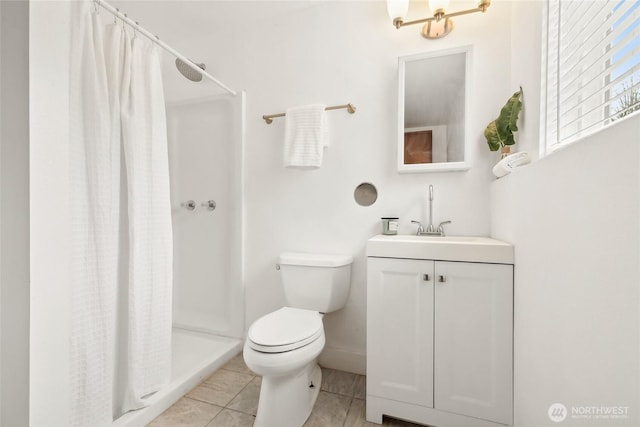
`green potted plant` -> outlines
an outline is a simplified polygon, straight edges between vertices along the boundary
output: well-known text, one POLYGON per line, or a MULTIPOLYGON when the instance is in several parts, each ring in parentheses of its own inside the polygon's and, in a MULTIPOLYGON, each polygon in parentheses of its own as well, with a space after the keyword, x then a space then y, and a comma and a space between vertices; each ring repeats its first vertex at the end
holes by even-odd
POLYGON ((521 98, 523 93, 521 86, 519 91, 513 94, 502 108, 499 117, 492 121, 486 128, 484 132, 490 151, 496 151, 501 148, 503 158, 510 153, 510 146, 515 144, 514 133, 518 131, 517 124, 519 114, 522 108, 521 98))

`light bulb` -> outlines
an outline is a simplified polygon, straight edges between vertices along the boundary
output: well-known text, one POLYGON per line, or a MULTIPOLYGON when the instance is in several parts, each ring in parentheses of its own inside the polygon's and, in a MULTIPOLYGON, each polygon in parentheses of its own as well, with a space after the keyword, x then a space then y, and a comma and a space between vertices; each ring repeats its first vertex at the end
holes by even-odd
POLYGON ((394 20, 399 17, 402 21, 406 17, 408 10, 409 4, 409 0, 387 0, 387 9, 390 19, 394 20))

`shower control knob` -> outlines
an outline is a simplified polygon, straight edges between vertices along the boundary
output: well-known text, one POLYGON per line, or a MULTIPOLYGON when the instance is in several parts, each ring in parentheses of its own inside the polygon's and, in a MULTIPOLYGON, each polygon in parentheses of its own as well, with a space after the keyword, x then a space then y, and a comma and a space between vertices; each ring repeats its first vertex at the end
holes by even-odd
POLYGON ((192 211, 196 208, 196 204, 195 201, 191 200, 189 200, 183 204, 188 210, 192 211))
POLYGON ((211 211, 215 210, 217 205, 215 201, 213 200, 208 200, 207 202, 203 202, 202 205, 202 206, 207 207, 207 209, 211 211))

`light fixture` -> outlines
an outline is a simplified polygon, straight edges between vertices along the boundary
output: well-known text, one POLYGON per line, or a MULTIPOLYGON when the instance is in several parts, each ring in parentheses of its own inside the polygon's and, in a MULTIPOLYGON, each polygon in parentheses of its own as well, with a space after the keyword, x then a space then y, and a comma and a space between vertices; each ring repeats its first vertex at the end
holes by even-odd
POLYGON ((425 24, 422 29, 421 34, 426 38, 431 39, 435 39, 443 37, 450 33, 454 27, 452 17, 459 16, 479 12, 484 13, 491 4, 491 0, 481 0, 476 8, 448 13, 446 11, 449 5, 449 0, 429 0, 429 7, 433 16, 426 18, 407 22, 403 22, 408 10, 409 0, 387 0, 387 9, 390 17, 393 21, 393 25, 398 29, 405 26, 420 24, 425 24))
POLYGON ((405 17, 408 11, 409 4, 409 0, 387 0, 387 10, 390 18, 394 21, 394 26, 397 19, 402 22, 405 17))

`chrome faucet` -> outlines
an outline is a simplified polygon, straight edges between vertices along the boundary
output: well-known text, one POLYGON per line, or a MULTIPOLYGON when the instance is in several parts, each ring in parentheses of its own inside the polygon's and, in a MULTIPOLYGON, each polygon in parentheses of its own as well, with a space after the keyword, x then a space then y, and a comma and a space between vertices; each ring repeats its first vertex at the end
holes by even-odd
POLYGON ((411 222, 419 225, 416 234, 417 236, 430 235, 434 235, 443 237, 445 236, 444 225, 452 222, 450 221, 444 221, 440 223, 436 229, 433 225, 433 202, 434 198, 433 185, 429 185, 429 193, 428 197, 429 201, 429 223, 425 229, 421 222, 413 220, 411 222))
POLYGON ((435 233, 435 229, 434 228, 432 219, 433 207, 434 192, 433 191, 433 185, 429 185, 429 190, 428 188, 429 194, 428 193, 429 205, 429 223, 426 229, 426 233, 435 233))
POLYGON ((446 237, 445 231, 443 225, 452 223, 450 220, 441 222, 435 231, 429 232, 425 230, 422 223, 418 221, 412 220, 411 223, 417 224, 418 228, 416 234, 418 236, 429 236, 427 235, 446 237))

